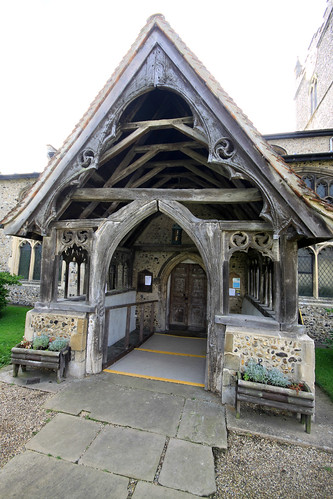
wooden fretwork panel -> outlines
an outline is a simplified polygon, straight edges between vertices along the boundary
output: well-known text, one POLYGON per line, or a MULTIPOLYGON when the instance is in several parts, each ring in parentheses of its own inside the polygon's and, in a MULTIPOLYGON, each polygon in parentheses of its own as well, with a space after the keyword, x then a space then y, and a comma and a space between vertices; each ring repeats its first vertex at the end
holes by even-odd
POLYGON ((207 282, 205 272, 199 265, 193 264, 179 264, 173 271, 171 275, 170 302, 169 327, 184 327, 184 329, 203 329, 205 326, 207 282))

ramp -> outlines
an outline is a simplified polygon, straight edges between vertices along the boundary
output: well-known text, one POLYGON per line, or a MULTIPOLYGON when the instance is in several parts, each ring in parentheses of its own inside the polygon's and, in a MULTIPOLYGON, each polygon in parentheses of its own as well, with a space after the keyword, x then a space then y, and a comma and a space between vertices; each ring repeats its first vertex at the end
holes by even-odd
POLYGON ((178 336, 174 335, 155 333, 152 337, 147 340, 141 347, 137 348, 115 363, 104 371, 107 372, 143 378, 204 387, 205 383, 206 345, 207 340, 203 338, 178 336))

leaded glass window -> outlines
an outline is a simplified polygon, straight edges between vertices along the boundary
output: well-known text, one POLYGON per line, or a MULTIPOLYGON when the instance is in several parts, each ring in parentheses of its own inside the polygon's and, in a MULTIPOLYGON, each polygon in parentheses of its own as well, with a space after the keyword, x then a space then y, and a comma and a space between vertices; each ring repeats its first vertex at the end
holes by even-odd
POLYGON ((320 252, 318 256, 318 279, 319 293, 319 297, 326 297, 333 298, 333 247, 324 247, 320 252))
POLYGON ((29 242, 24 242, 20 247, 20 259, 19 264, 18 275, 22 276, 23 279, 29 279, 30 266, 31 256, 31 246, 29 242))
POLYGON ((35 257, 33 273, 33 280, 40 280, 41 262, 42 247, 41 244, 36 244, 34 248, 35 257))
POLYGON ((313 262, 314 256, 311 250, 307 248, 301 248, 298 253, 298 280, 299 296, 313 296, 313 262))

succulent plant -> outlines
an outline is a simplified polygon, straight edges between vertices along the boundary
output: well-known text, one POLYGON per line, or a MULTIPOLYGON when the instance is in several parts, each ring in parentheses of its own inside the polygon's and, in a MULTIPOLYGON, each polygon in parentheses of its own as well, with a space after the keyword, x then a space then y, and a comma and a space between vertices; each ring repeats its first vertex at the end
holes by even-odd
POLYGON ((275 368, 271 369, 268 369, 255 361, 252 357, 249 361, 247 366, 244 371, 244 380, 261 383, 268 384, 276 386, 285 387, 289 386, 291 383, 288 379, 282 372, 275 368))
POLYGON ((57 338, 49 344, 49 350, 52 351, 60 351, 68 345, 68 340, 59 338, 57 338))
POLYGON ((44 350, 48 348, 49 342, 49 337, 45 335, 39 335, 41 336, 36 336, 33 340, 33 349, 38 350, 44 350))

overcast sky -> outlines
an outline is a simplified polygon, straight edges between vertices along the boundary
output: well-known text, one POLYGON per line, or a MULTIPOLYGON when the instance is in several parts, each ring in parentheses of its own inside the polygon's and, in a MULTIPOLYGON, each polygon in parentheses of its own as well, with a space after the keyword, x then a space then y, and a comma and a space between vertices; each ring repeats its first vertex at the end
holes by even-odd
POLYGON ((327 0, 136 0, 2 0, 0 7, 1 76, 0 83, 1 127, 1 155, 0 172, 4 174, 40 171, 46 166, 46 143, 58 148, 69 134, 127 51, 150 15, 160 12, 251 120, 262 134, 295 130, 294 95, 295 85, 294 70, 298 55, 303 62, 312 37, 321 24, 327 0))

